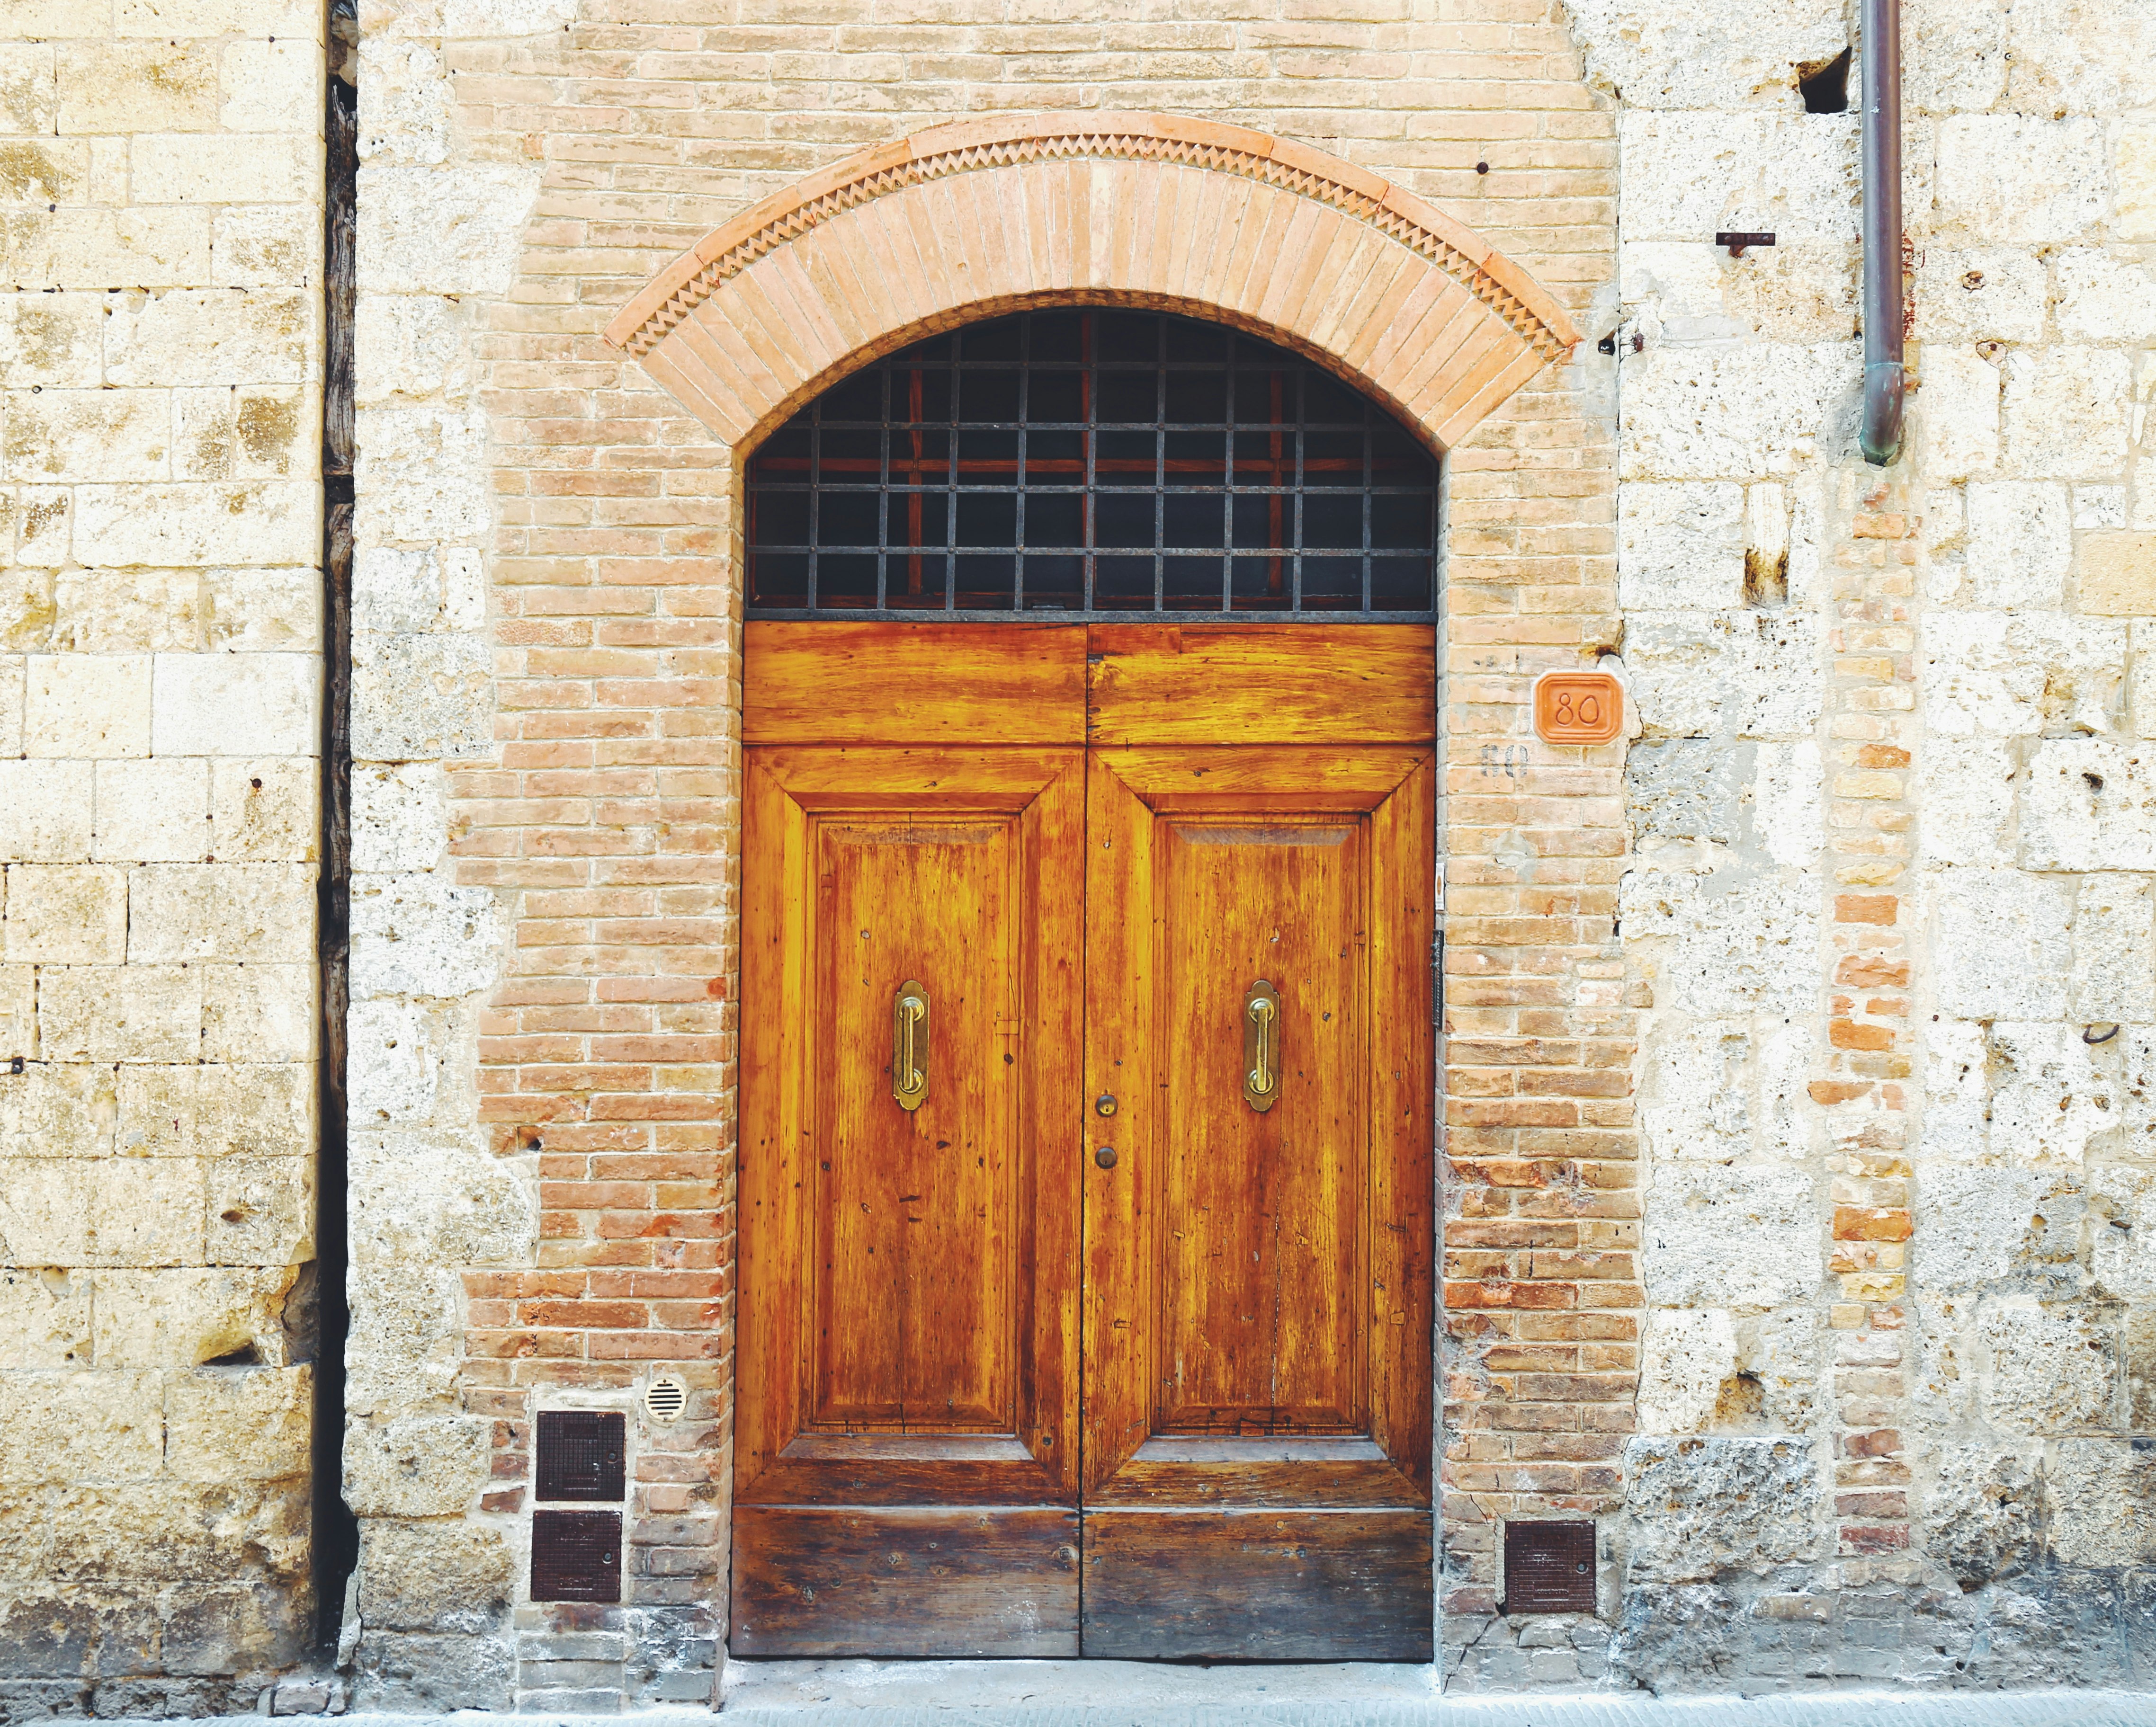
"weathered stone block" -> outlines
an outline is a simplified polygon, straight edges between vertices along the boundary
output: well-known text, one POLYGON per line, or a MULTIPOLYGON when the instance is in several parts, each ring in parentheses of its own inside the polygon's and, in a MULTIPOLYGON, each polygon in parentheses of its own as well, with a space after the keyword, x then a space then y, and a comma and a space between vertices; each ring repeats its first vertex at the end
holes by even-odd
POLYGON ((2083 536, 2076 559, 2076 598, 2078 609, 2085 614, 2156 618, 2156 533, 2102 532, 2083 536))
POLYGON ((314 1169, 312 1159, 303 1157, 228 1157, 204 1166, 208 1194, 205 1254, 212 1265, 283 1266, 313 1258, 314 1169))
POLYGON ((203 577, 201 571, 131 569, 122 571, 62 570, 54 577, 54 613, 52 644, 56 649, 82 654, 176 650, 191 652, 200 647, 203 577))
POLYGON ((398 1266, 418 1263, 466 1265, 522 1263, 536 1247, 537 1219, 526 1175, 475 1145, 473 1133, 413 1130, 361 1132, 356 1117, 352 1144, 352 1252, 354 1262, 386 1273, 398 1266))
POLYGON ((310 206, 223 207, 213 212, 214 249, 211 279, 221 287, 249 290, 303 287, 311 274, 318 272, 322 236, 321 222, 305 219, 316 213, 310 206))
POLYGON ((319 743, 320 659, 307 653, 158 654, 155 678, 155 747, 160 755, 227 756, 312 756, 319 743))
POLYGON ((539 170, 504 163, 472 163, 452 167, 378 164, 362 166, 359 177, 358 282, 362 293, 497 295, 508 291, 516 265, 518 239, 538 192, 539 170))
POLYGON ((58 100, 58 131, 64 135, 203 131, 216 126, 220 69, 215 48, 198 42, 72 42, 59 48, 54 68, 58 100))
POLYGON ((370 546, 356 556, 354 572, 353 620, 355 629, 383 635, 483 630, 487 618, 484 565, 475 548, 450 546, 418 550, 370 546))
POLYGON ((130 959, 151 963, 206 960, 296 964, 307 962, 313 951, 315 895, 313 871, 304 865, 220 863, 151 864, 131 873, 128 941, 130 959))
POLYGON ((1625 658, 1635 700, 1648 736, 1806 737, 1818 723, 1820 698, 1818 666, 1822 646, 1820 620, 1812 614, 1791 610, 1716 612, 1646 612, 1628 618, 1625 658))
POLYGON ((62 1269, 11 1268, 0 1270, 0 1356, 14 1370, 63 1370, 89 1366, 93 1357, 91 1279, 85 1273, 62 1269))
POLYGON ((1926 473, 1938 479, 1956 479, 1989 471, 1998 464, 2000 447, 2000 374, 1997 367, 1970 349, 1943 344, 1927 344, 1923 357, 1923 387, 1913 420, 1926 473))
POLYGON ((1672 4, 1640 4, 1637 0, 1576 0, 1568 8, 1573 29, 1584 45, 1589 78, 1604 90, 1620 91, 1625 104, 1651 109, 1730 109, 1768 100, 1785 109, 1795 107, 1796 68, 1831 60, 1842 47, 1840 22, 1797 0, 1770 0, 1744 16, 1741 29, 1730 15, 1712 5, 1686 0, 1672 4))
POLYGON ((1625 766, 1626 806, 1637 838, 1707 839, 1727 843, 1738 838, 1739 825, 1737 753, 1718 740, 1681 738, 1638 742, 1627 750, 1625 766))
POLYGON ((492 656, 485 639, 476 633, 393 635, 356 634, 353 645, 352 721, 355 759, 378 761, 460 757, 486 754, 492 748, 492 656))
POLYGON ((4 451, 7 478, 41 484, 124 480, 160 481, 172 477, 172 417, 169 392, 161 390, 95 390, 11 392, 4 451))
POLYGON ((219 860, 314 862, 317 855, 320 830, 320 764, 309 757, 220 759, 209 764, 211 817, 214 854, 219 860))
POLYGON ((2156 240, 2156 126, 2129 123, 2118 126, 2114 132, 2113 160, 2116 188, 2113 212, 2114 232, 2122 240, 2156 240))
POLYGON ((207 765, 198 758, 157 758, 96 763, 96 855, 101 859, 121 861, 198 861, 211 853, 213 838, 208 804, 208 777, 207 765))
POLYGON ((0 1070, 0 1156, 30 1158, 91 1157, 110 1154, 116 1108, 113 1069, 85 1064, 26 1063, 21 1074, 0 1070))
POLYGON ((416 397, 438 396, 453 402, 467 399, 472 384, 469 350, 472 314, 461 301, 439 295, 395 295, 372 294, 361 297, 356 315, 356 396, 359 403, 371 405, 401 395, 416 397))
POLYGON ((40 970, 38 996, 40 1053, 51 1061, 186 1062, 197 1060, 203 1052, 202 1037, 203 979, 202 967, 131 966, 50 967, 40 970))
POLYGON ((304 1062, 314 1058, 317 1027, 315 971, 311 966, 255 964, 237 966, 214 965, 194 968, 202 979, 202 1058, 213 1062, 274 1063, 304 1062))
POLYGON ((60 1372, 12 1372, 0 1376, 0 1480, 13 1483, 62 1482, 86 1478, 139 1482, 161 1473, 164 1435, 157 1374, 144 1372, 77 1371, 60 1372))
POLYGON ((1821 1218, 1810 1173, 1803 1170, 1707 1165, 1657 1167, 1651 1178, 1641 1231, 1643 1269, 1649 1297, 1659 1306, 1766 1308, 1800 1298, 1812 1289, 1820 1278, 1821 1218))
POLYGON ((127 872, 105 866, 18 864, 6 871, 8 891, 4 920, 5 957, 14 963, 77 965, 116 964, 124 959, 128 915, 127 872))
MULTIPOLYGON (((172 1673, 209 1676, 244 1675, 244 1683, 234 1685, 239 1701, 250 1709, 261 1691, 260 1674, 293 1665, 305 1658, 311 1631, 312 1591, 297 1579, 297 1567, 285 1567, 284 1588, 239 1586, 181 1587, 169 1591, 162 1601, 161 1650, 165 1667, 172 1673)), ((304 1513, 303 1498, 294 1507, 304 1513)))
POLYGON ((1977 1328, 1991 1355, 1981 1401, 1987 1417, 1999 1431, 2048 1436, 2110 1424, 2116 1419, 2118 1340, 2112 1324, 2084 1308, 2011 1301, 1987 1304, 1977 1328))
POLYGON ((1691 874, 1639 870, 1626 875, 1620 886, 1620 921, 1627 938, 1676 937, 1661 968, 1656 995, 1664 1006, 1705 1018, 1737 1016, 1757 1011, 1800 1012, 1815 989, 1820 910, 1815 894, 1782 879, 1748 879, 1733 870, 1734 883, 1691 874))
POLYGON ((0 1589, 0 1678, 69 1675, 80 1680, 101 1671, 140 1672, 155 1663, 158 1627, 152 1604, 120 1591, 58 1589, 41 1581, 18 1589, 0 1589))
POLYGON ((1656 1309, 1649 1317, 1636 1408, 1639 1430, 1653 1435, 1694 1433, 1705 1428, 1712 1419, 1724 1382, 1736 1374, 1737 1337, 1733 1318, 1725 1309, 1656 1309))
POLYGON ((149 1482, 69 1486, 53 1495, 53 1514, 70 1538, 58 1545, 56 1572, 63 1579, 100 1583, 231 1584, 237 1571, 259 1564, 273 1575, 289 1578, 303 1573, 306 1564, 307 1502, 304 1488, 291 1484, 200 1484, 162 1479, 149 1482))
POLYGON ((2089 1268, 2097 1293, 2111 1299, 2143 1303, 2156 1301, 2156 1174, 2143 1169, 2113 1166, 2092 1171, 2088 1179, 2089 1209, 2092 1216, 2089 1268))
POLYGON ((451 86, 434 47, 408 38, 363 36, 360 54, 371 98, 357 143, 361 161, 372 163, 439 164, 447 154, 451 86))
POLYGON ((2156 1559, 2156 1447, 2139 1439, 2088 1437, 2064 1439, 2056 1445, 2046 1481, 2046 1505, 2050 1517, 2051 1548, 2060 1562, 2071 1566, 2144 1566, 2156 1559))
POLYGON ((454 1521, 401 1522, 371 1517, 362 1523, 360 1612, 369 1628, 483 1634, 501 1628, 514 1594, 514 1560, 499 1530, 454 1521))
POLYGON ((1933 211, 1940 230, 1988 243, 2069 242, 2090 237, 2104 214, 2108 187, 2102 123, 2085 115, 2056 120, 2008 114, 1957 114, 1939 121, 1933 211))
POLYGON ((2021 862, 2025 869, 2072 870, 2115 869, 2145 871, 2156 854, 2156 762, 2143 746, 2084 737, 2044 740, 2030 757, 2021 817, 2021 862))
POLYGON ((2112 1079, 2099 1069, 2078 1026, 2052 1022, 2030 1024, 2001 1021, 1994 1024, 1988 1038, 1987 1076, 1991 1085, 1989 1144, 1994 1156, 2037 1166, 2073 1166, 2083 1161, 2091 1138, 2119 1125, 2121 1099, 2112 1079))
POLYGON ((1931 367, 1944 345, 1996 340, 2035 342, 2044 337, 2049 284, 2043 264, 2022 249, 1982 245, 1967 248, 1927 246, 1918 253, 1914 290, 1920 325, 1926 333, 1923 358, 1926 391, 1930 390, 1931 367))
POLYGON ((1621 606, 1653 609, 1717 609, 1739 606, 1744 602, 1744 489, 1732 482, 1640 483, 1621 489, 1619 499, 1619 597, 1621 606))
POLYGON ((1917 1238, 1912 1258, 1913 1281, 1924 1290, 1958 1295, 2008 1280, 2041 1284, 2047 1271, 2077 1275, 2079 1221, 2085 1208, 2077 1181, 2066 1175, 2024 1167, 1932 1164, 1922 1170, 1917 1191, 1917 1238))
POLYGON ((23 710, 23 748, 29 756, 97 759, 148 756, 151 747, 151 663, 147 656, 69 654, 29 656, 23 710))
POLYGON ((443 770, 434 763, 412 763, 401 766, 356 764, 352 775, 352 868, 357 874, 426 871, 437 868, 446 853, 445 780, 443 770))
POLYGON ((1928 859, 1962 866, 2010 867, 2015 861, 2015 789, 2020 766, 2015 749, 2004 740, 1982 737, 1929 739, 1918 762, 1918 795, 1923 813, 1922 840, 1928 859))
POLYGON ((1936 1473, 1924 1499, 1922 1515, 1929 1531, 1929 1550, 1966 1591, 2021 1574, 2041 1557, 2041 1455, 2034 1452, 1995 1450, 1976 1444, 1942 1447, 1936 1460, 1936 1473))
POLYGON ((283 1320, 296 1276, 295 1268, 177 1268, 152 1271, 105 1270, 95 1273, 98 1297, 91 1338, 100 1368, 195 1368, 219 1357, 252 1350, 261 1364, 282 1367, 289 1344, 283 1320))
POLYGON ((2073 894, 2071 883, 2013 870, 1953 869, 1927 876, 1938 1002, 1942 1011, 1963 1018, 2035 1021, 2062 1016, 2067 1009, 2071 963, 2070 927, 2073 894))
POLYGON ((10 295, 10 303, 0 310, 0 386, 13 390, 32 387, 91 387, 100 382, 104 311, 101 305, 59 295, 10 295))
MULTIPOLYGON (((454 1273, 403 1267, 371 1268, 356 1265, 346 1280, 352 1319, 347 1350, 346 1407, 356 1415, 385 1417, 437 1403, 449 1394, 462 1365, 465 1344, 460 1313, 461 1287, 454 1273)), ((443 1514, 462 1507, 407 1512, 393 1506, 363 1511, 362 1514, 443 1514)))
POLYGON ((2147 874, 2092 874, 2082 877, 2077 888, 2073 935, 2072 1013, 2083 1022, 2156 1022, 2156 879, 2147 874))
MULTIPOLYGON (((262 569, 216 567, 203 572, 204 644, 211 649, 244 653, 315 653, 322 637, 322 577, 316 567, 262 569)), ((302 753, 312 753, 316 746, 311 744, 302 753)))
POLYGON ((1753 1123, 1750 1097, 1754 1046, 1748 1025, 1739 1021, 1711 1020, 1656 1023, 1647 1041, 1640 1117, 1643 1143, 1657 1159, 1727 1160, 1751 1150, 1753 1123))
POLYGON ((1647 1581, 1698 1581, 1728 1573, 1763 1573, 1775 1566, 1807 1561, 1818 1556, 1824 1502, 1819 1460, 1809 1443, 1789 1438, 1635 1438, 1625 1448, 1629 1552, 1628 1578, 1647 1581))
POLYGON ((2015 109, 2026 112, 2100 113, 2156 106, 2156 30, 2145 16, 2080 0, 2016 0, 2008 15, 2009 100, 2015 109))
POLYGON ((313 41, 304 37, 278 40, 241 41, 222 49, 220 69, 223 100, 218 113, 218 126, 229 132, 310 132, 315 126, 321 100, 318 92, 321 59, 313 41))
POLYGON ((352 907, 352 991, 355 999, 394 995, 449 997, 467 995, 490 986, 498 974, 502 922, 494 895, 485 889, 454 887, 437 876, 417 874, 355 881, 352 907))
POLYGON ((2113 350, 2056 346, 2010 353, 2005 361, 2005 418, 2007 459, 2018 470, 2034 476, 2098 479, 2122 474, 2128 454, 2133 383, 2131 358, 2113 350))
POLYGON ((478 1418, 446 1415, 411 1417, 388 1422, 356 1421, 347 1427, 344 1444, 343 1492, 355 1514, 366 1519, 462 1516, 487 1478, 490 1452, 489 1424, 478 1418))
POLYGON ((386 1632, 365 1634, 360 1645, 355 1672, 353 1700, 356 1709, 427 1713, 470 1708, 508 1710, 515 1699, 515 1658, 506 1641, 458 1635, 418 1634, 386 1632))
POLYGON ((433 1119, 444 1084, 454 1086, 465 1052, 459 1048, 452 1016, 439 1007, 393 1000, 353 1002, 347 1014, 347 1088, 352 1121, 371 1127, 382 1124, 426 1122, 433 1119))
POLYGON ((220 1483, 304 1477, 308 1472, 313 1375, 306 1365, 279 1369, 264 1366, 209 1369, 166 1376, 167 1471, 181 1480, 220 1483))
POLYGON ((128 209, 65 209, 42 215, 33 213, 13 218, 10 234, 13 279, 23 288, 106 290, 121 283, 146 289, 169 289, 201 283, 210 269, 210 224, 207 211, 170 206, 128 209))
POLYGON ((1926 723, 1942 736, 2029 735, 2070 725, 2107 731, 2115 723, 2126 659, 2124 628, 2118 623, 2026 612, 1935 613, 1925 621, 1920 653, 1926 723))
POLYGON ((1697 348, 1670 346, 1650 350, 1628 362, 1625 376, 1626 412, 1620 429, 1621 474, 1624 479, 1749 479, 1789 473, 1822 444, 1837 448, 1860 397, 1858 350, 1846 341, 1804 346, 1759 343, 1697 348))
POLYGON ((2012 481, 1974 483, 1969 487, 1967 565, 1975 604, 1988 607, 2056 607, 2063 602, 2065 579, 2073 556, 2070 503, 2065 485, 2012 481))

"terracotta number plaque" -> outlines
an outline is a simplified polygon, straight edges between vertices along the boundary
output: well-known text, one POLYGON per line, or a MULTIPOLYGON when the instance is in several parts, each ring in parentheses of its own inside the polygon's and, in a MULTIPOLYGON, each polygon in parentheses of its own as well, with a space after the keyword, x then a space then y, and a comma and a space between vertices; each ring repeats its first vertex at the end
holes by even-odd
POLYGON ((1585 745, 1607 743, 1620 736, 1623 724, 1623 689, 1615 676, 1599 671, 1565 671, 1546 673, 1536 680, 1533 701, 1535 732, 1540 739, 1549 743, 1585 745))

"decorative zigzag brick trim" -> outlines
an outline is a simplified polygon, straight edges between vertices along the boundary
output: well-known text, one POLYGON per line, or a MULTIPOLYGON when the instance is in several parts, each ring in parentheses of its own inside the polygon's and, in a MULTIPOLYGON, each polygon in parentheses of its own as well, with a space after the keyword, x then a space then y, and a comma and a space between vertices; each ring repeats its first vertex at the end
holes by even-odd
MULTIPOLYGON (((963 172, 1055 159, 1085 158, 1191 166, 1244 177, 1311 199, 1364 222, 1454 277, 1546 361, 1563 360, 1578 338, 1558 310, 1532 306, 1444 230, 1444 218, 1422 219, 1389 187, 1346 164, 1339 176, 1281 159, 1268 147, 1246 148, 1206 136, 1227 129, 1158 118, 1149 130, 1040 121, 1021 135, 900 156, 889 150, 871 153, 851 177, 840 169, 834 184, 808 197, 782 192, 720 233, 740 235, 673 286, 667 297, 626 331, 619 320, 608 337, 634 356, 646 355, 722 284, 759 259, 840 214, 901 190, 963 172)), ((1296 154, 1317 164, 1327 161, 1316 151, 1297 149, 1296 154)), ((937 136, 933 131, 910 142, 928 144, 937 136)))

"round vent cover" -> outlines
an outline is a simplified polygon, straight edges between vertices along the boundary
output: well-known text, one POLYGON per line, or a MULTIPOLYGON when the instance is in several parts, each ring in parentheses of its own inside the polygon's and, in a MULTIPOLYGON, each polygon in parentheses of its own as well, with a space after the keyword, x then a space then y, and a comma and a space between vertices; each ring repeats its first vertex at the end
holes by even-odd
POLYGON ((648 1385, 644 1399, 646 1412, 653 1420, 661 1422, 673 1422, 683 1414, 687 1401, 687 1390, 684 1381, 677 1375, 668 1373, 655 1376, 648 1385))

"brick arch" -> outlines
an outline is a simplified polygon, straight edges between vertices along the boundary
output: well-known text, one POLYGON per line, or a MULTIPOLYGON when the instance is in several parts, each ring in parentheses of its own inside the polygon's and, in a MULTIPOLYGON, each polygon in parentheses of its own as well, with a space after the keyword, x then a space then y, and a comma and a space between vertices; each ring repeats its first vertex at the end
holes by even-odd
POLYGON ((1320 151, 1256 131, 1152 113, 995 117, 943 125, 851 157, 764 200, 716 231, 660 274, 613 320, 606 331, 729 446, 751 444, 847 371, 938 329, 1037 303, 1132 302, 1224 320, 1304 353, 1377 397, 1440 448, 1450 448, 1548 363, 1566 358, 1579 337, 1560 306, 1529 275, 1465 227, 1385 180, 1320 151))

